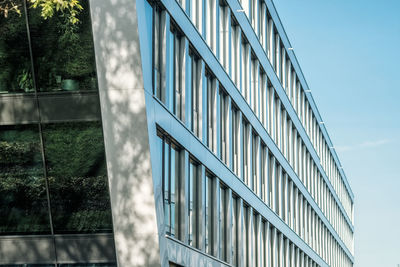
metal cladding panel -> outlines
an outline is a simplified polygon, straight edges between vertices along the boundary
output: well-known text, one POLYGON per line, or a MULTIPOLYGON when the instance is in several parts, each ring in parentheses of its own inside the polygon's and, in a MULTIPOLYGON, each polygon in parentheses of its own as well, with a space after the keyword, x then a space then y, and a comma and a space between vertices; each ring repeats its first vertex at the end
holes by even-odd
POLYGON ((18 123, 33 123, 39 121, 39 116, 36 102, 35 97, 32 93, 32 95, 0 95, 0 125, 10 125, 18 123))
POLYGON ((23 264, 28 262, 31 263, 50 263, 55 262, 56 257, 55 252, 53 238, 49 236, 16 236, 14 237, 2 237, 0 240, 0 264, 23 264))

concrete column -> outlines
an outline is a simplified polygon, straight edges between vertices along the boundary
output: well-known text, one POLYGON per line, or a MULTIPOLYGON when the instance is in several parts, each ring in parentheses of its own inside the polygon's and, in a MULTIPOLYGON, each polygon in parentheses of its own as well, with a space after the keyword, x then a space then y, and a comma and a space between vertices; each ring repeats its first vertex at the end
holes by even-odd
POLYGON ((166 248, 164 239, 163 216, 163 205, 161 175, 161 167, 152 162, 151 154, 160 155, 157 146, 155 125, 149 126, 152 119, 145 104, 152 95, 152 73, 150 43, 152 32, 151 18, 152 14, 150 6, 146 3, 140 1, 120 0, 113 1, 103 0, 90 0, 93 33, 101 110, 103 128, 114 236, 118 266, 130 267, 135 266, 158 266, 166 263, 166 248))

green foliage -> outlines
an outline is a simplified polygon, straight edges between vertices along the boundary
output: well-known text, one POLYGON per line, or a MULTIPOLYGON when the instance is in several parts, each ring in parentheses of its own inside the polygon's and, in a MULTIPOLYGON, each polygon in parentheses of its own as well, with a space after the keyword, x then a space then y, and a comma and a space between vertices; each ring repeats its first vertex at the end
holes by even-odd
POLYGON ((19 1, 9 0, 0 0, 0 15, 4 14, 3 15, 7 18, 8 17, 10 12, 14 12, 18 14, 19 15, 21 15, 20 6, 21 5, 17 2, 19 1))
MULTIPOLYGON (((43 132, 49 189, 54 228, 57 233, 106 232, 111 231, 111 217, 102 131, 100 123, 96 122, 88 123, 63 123, 43 125, 43 132)), ((15 126, 0 130, 0 233, 44 233, 50 230, 47 204, 46 189, 39 135, 36 125, 30 126, 15 126)))
POLYGON ((29 51, 26 32, 25 20, 17 15, 16 13, 11 13, 6 20, 0 17, 0 91, 7 91, 20 92, 33 90, 33 83, 29 59, 29 51))
POLYGON ((42 233, 50 231, 50 227, 48 217, 44 174, 41 159, 39 135, 37 131, 37 127, 26 126, 17 126, 7 130, 0 132, 0 219, 0 232, 5 233, 42 233))
POLYGON ((30 70, 26 69, 22 69, 21 73, 17 76, 18 84, 20 89, 24 90, 26 92, 33 91, 33 86, 34 88, 32 75, 30 70))
POLYGON ((56 231, 67 232, 81 232, 108 231, 111 227, 111 217, 107 185, 103 139, 100 123, 64 123, 46 125, 43 129, 46 159, 50 190, 52 201, 53 219, 56 231))
POLYGON ((83 8, 79 1, 80 0, 28 0, 31 4, 33 8, 41 7, 41 16, 45 19, 51 18, 56 12, 60 12, 67 17, 69 23, 74 24, 78 23, 79 19, 77 17, 80 12, 83 8))
MULTIPOLYGON (((29 7, 34 8, 34 9, 39 8, 41 13, 41 18, 47 19, 53 17, 55 13, 59 13, 66 17, 68 22, 71 24, 77 24, 79 21, 78 16, 83 8, 79 0, 27 0, 29 7)), ((21 16, 22 2, 19 0, 0 0, 0 15, 3 14, 7 18, 9 14, 14 12, 21 16)))
MULTIPOLYGON (((28 11, 30 35, 33 54, 33 65, 35 69, 35 80, 38 91, 46 91, 61 90, 61 79, 71 79, 77 81, 81 90, 91 90, 96 89, 96 78, 94 54, 88 0, 27 0, 31 7, 28 11), (69 15, 73 13, 74 19, 69 15)), ((29 52, 26 21, 24 17, 15 12, 9 12, 6 18, 0 17, 0 91, 7 92, 32 92, 34 88, 31 59, 29 52)), ((22 6, 22 0, 12 0, 13 4, 22 6)), ((0 0, 0 8, 3 1, 12 1, 10 0, 0 0)))

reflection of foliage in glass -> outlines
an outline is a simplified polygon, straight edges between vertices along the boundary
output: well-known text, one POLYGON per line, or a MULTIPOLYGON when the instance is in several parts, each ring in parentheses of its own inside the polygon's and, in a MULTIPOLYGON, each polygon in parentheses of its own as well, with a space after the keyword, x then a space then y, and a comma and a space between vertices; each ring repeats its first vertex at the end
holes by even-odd
MULTIPOLYGON (((74 18, 77 20, 72 23, 69 11, 67 13, 60 11, 63 7, 56 7, 60 2, 63 6, 65 2, 77 2, 77 0, 29 0, 35 5, 41 6, 38 8, 28 9, 30 38, 32 43, 33 61, 35 68, 36 83, 39 91, 50 91, 62 89, 62 80, 72 80, 77 86, 72 90, 95 90, 97 86, 93 43, 88 0, 79 1, 74 18), (47 3, 55 2, 53 7, 46 7, 47 3), (47 10, 44 15, 42 10, 47 10)), ((15 12, 8 13, 7 18, 0 16, 0 93, 17 92, 30 92, 34 90, 28 39, 24 9, 20 9, 21 15, 15 12)), ((12 1, 18 6, 22 6, 23 0, 5 0, 12 1)))
POLYGON ((44 125, 43 132, 45 149, 45 153, 50 190, 52 213, 55 232, 106 232, 111 231, 111 216, 107 183, 104 148, 102 132, 100 123, 96 122, 88 123, 68 123, 44 125))
POLYGON ((60 264, 59 267, 116 267, 116 264, 114 263, 77 263, 73 264, 60 264))
POLYGON ((78 16, 80 22, 72 25, 67 22, 65 17, 61 15, 51 17, 47 20, 43 20, 39 10, 29 10, 30 29, 31 35, 33 53, 37 79, 38 91, 45 91, 58 90, 61 86, 61 80, 71 79, 79 82, 79 90, 92 90, 96 89, 96 77, 94 52, 89 10, 88 1, 84 0, 82 4, 83 9, 78 16))
MULTIPOLYGON (((24 16, 20 16, 16 13, 12 13, 6 18, 0 17, 0 91, 11 92, 16 92, 33 91, 33 82, 31 72, 31 68, 28 43, 27 31, 24 16)), ((15 2, 23 2, 19 0, 15 2)))
MULTIPOLYGON (((63 15, 68 18, 68 23, 75 24, 79 22, 77 16, 82 9, 82 5, 81 5, 79 0, 27 0, 27 2, 31 8, 39 8, 41 16, 45 19, 53 17, 55 13, 59 13, 63 15)), ((6 18, 11 14, 15 13, 16 14, 21 15, 21 9, 23 9, 22 2, 18 0, 0 0, 0 15, 2 15, 6 18)))
POLYGON ((50 230, 49 219, 47 209, 47 202, 40 148, 40 140, 37 125, 27 126, 3 126, 0 131, 0 234, 27 233, 48 233, 50 230))

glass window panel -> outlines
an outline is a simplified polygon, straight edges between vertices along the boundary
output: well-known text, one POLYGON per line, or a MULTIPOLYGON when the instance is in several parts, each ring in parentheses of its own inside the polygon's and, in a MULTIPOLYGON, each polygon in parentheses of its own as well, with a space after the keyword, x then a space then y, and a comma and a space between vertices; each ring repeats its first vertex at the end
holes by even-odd
POLYGON ((7 264, 5 265, 0 265, 2 267, 54 267, 54 264, 7 264))
POLYGON ((168 48, 168 52, 167 61, 168 59, 167 65, 168 77, 169 81, 168 86, 167 101, 167 105, 170 109, 170 110, 174 111, 174 106, 173 99, 175 84, 175 66, 174 62, 175 46, 175 40, 174 31, 172 27, 169 32, 169 36, 168 40, 169 44, 168 48))
POLYGON ((26 125, 24 126, 4 126, 0 128, 0 232, 2 235, 7 234, 46 234, 50 233, 50 227, 47 200, 40 141, 38 129, 38 125, 26 125))
POLYGON ((180 153, 178 149, 175 144, 170 143, 170 141, 164 138, 163 141, 160 136, 159 144, 161 149, 163 147, 162 156, 163 168, 162 179, 163 183, 164 211, 165 229, 167 234, 174 236, 178 229, 176 228, 177 224, 175 220, 176 210, 178 202, 178 196, 176 192, 179 179, 180 167, 179 163, 180 159, 180 153))
POLYGON ((181 38, 176 30, 173 31, 174 50, 173 59, 172 58, 173 64, 173 71, 174 81, 172 91, 174 95, 174 105, 173 112, 179 119, 183 120, 183 114, 184 112, 183 107, 183 103, 182 84, 183 84, 181 71, 183 67, 182 60, 183 56, 181 54, 181 42, 182 42, 181 38))
POLYGON ((205 187, 205 195, 206 193, 205 200, 206 209, 205 224, 205 229, 206 233, 205 235, 206 239, 205 244, 205 249, 206 253, 211 254, 212 254, 213 250, 213 230, 212 232, 213 226, 213 221, 214 223, 213 216, 213 177, 209 175, 206 176, 205 187))
POLYGON ((249 216, 248 211, 249 213, 249 208, 248 206, 244 206, 243 208, 244 218, 243 217, 244 239, 243 245, 244 247, 243 254, 243 258, 246 266, 250 267, 249 264, 249 256, 250 258, 249 251, 249 216))
POLYGON ((164 144, 164 152, 163 150, 164 162, 163 178, 164 186, 164 203, 165 203, 164 207, 166 230, 169 234, 171 226, 170 223, 170 194, 169 187, 170 189, 169 182, 169 174, 170 176, 169 170, 169 166, 170 166, 169 162, 170 144, 166 142, 164 144))
POLYGON ((191 86, 192 116, 192 120, 191 129, 197 137, 201 138, 201 111, 202 101, 200 84, 201 76, 201 64, 200 60, 197 55, 196 55, 191 51, 190 55, 191 57, 191 70, 190 74, 191 78, 191 86))
POLYGON ((163 72, 162 67, 163 57, 165 57, 165 53, 163 53, 163 36, 162 32, 163 28, 162 17, 162 13, 161 9, 156 5, 153 9, 153 67, 153 87, 155 91, 155 95, 163 102, 165 103, 165 88, 162 87, 161 81, 162 77, 161 73, 163 72))
POLYGON ((170 212, 171 220, 170 225, 171 223, 171 234, 175 236, 175 209, 176 201, 175 196, 176 198, 175 189, 176 185, 177 173, 179 171, 179 167, 178 162, 179 158, 178 151, 174 148, 176 147, 170 146, 172 147, 171 152, 171 161, 170 166, 171 164, 170 189, 170 198, 171 208, 170 212))
POLYGON ((221 186, 220 191, 220 211, 219 218, 220 226, 219 224, 220 230, 220 258, 225 261, 227 260, 227 254, 226 256, 227 247, 226 249, 227 241, 227 237, 226 233, 227 229, 227 189, 221 186))
POLYGON ((45 154, 49 184, 52 215, 55 233, 102 232, 112 232, 112 227, 108 187, 103 138, 101 124, 97 122, 71 123, 49 124, 43 126, 43 131, 45 154))
POLYGON ((232 236, 232 260, 233 266, 237 266, 238 260, 238 243, 239 239, 238 234, 238 198, 235 196, 233 196, 232 201, 233 206, 231 207, 233 208, 232 213, 232 226, 231 230, 232 236))
POLYGON ((198 185, 201 184, 200 167, 194 160, 190 160, 189 169, 189 178, 188 182, 189 200, 189 245, 199 248, 199 227, 200 203, 201 199, 199 194, 200 194, 198 185))
MULTIPOLYGON (((77 263, 73 264, 58 264, 58 267, 116 267, 118 266, 114 263, 77 263)), ((53 266, 52 264, 51 266, 53 266)))
POLYGON ((40 14, 41 8, 28 10, 30 31, 37 84, 38 91, 55 91, 96 90, 97 86, 92 30, 91 26, 89 5, 87 0, 79 1, 84 8, 78 16, 80 22, 72 26, 68 21, 68 18, 57 13, 51 18, 43 19, 40 14))
POLYGON ((207 131, 208 136, 207 139, 207 143, 209 148, 214 152, 216 152, 216 128, 215 130, 216 124, 215 126, 216 118, 216 105, 215 82, 215 78, 209 74, 207 76, 207 126, 208 124, 207 131))
MULTIPOLYGON (((25 18, 24 9, 20 7, 21 15, 19 15, 15 12, 10 12, 7 18, 0 16, 0 94, 5 93, 15 93, 32 92, 34 91, 33 80, 31 69, 31 64, 29 52, 28 38, 25 18)), ((16 0, 14 4, 22 5, 23 1, 21 0, 16 0)))

